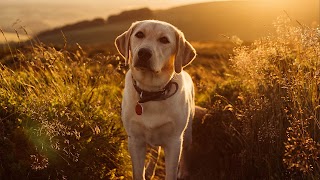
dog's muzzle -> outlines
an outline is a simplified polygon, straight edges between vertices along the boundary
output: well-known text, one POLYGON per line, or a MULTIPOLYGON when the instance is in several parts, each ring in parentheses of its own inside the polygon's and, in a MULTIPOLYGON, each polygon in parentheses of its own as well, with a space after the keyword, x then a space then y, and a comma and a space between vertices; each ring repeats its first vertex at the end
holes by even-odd
POLYGON ((151 62, 150 60, 152 56, 152 53, 150 49, 145 48, 141 48, 138 52, 138 59, 135 63, 134 65, 136 68, 145 69, 151 70, 151 62))

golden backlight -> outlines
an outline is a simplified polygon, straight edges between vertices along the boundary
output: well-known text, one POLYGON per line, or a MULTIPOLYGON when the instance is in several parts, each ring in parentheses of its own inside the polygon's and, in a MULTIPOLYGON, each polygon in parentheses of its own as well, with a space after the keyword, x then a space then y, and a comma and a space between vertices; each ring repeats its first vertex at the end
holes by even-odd
MULTIPOLYGON (((7 36, 10 41, 15 39, 15 28, 21 34, 21 38, 25 39, 24 33, 20 27, 22 26, 28 30, 29 35, 35 35, 40 32, 75 23, 86 20, 92 20, 96 18, 101 18, 106 20, 110 15, 116 15, 122 12, 147 7, 151 9, 154 16, 148 16, 143 18, 158 19, 171 22, 176 25, 185 32, 187 36, 193 40, 223 40, 221 34, 229 36, 236 35, 245 40, 251 40, 262 35, 267 34, 274 28, 272 24, 279 15, 287 15, 292 19, 296 20, 303 24, 311 25, 315 25, 319 24, 319 0, 275 0, 225 1, 193 0, 140 0, 134 1, 130 0, 112 1, 104 1, 100 0, 88 1, 84 0, 80 1, 49 1, 27 0, 22 2, 17 0, 6 0, 0 2, 0 26, 7 36)), ((127 25, 138 18, 129 17, 127 25)), ((110 26, 110 29, 120 29, 124 30, 125 27, 118 27, 110 26)), ((0 41, 5 41, 1 36, 0 41)), ((114 37, 108 39, 110 40, 114 37)))
MULTIPOLYGON (((255 179, 320 179, 320 57, 319 0, 254 0, 248 1, 156 0, 0 0, 0 179, 87 179, 91 180, 108 179, 123 180, 132 179, 131 159, 128 154, 127 137, 121 122, 121 104, 126 72, 125 60, 119 55, 114 44, 115 38, 127 30, 134 21, 145 19, 157 19, 171 23, 182 31, 187 39, 197 51, 197 58, 184 69, 191 75, 195 86, 195 104, 204 108, 197 108, 192 125, 192 145, 188 159, 190 180, 255 179)), ((150 160, 158 161, 157 166, 152 167, 153 162, 147 169, 148 174, 155 172, 155 179, 165 179, 163 152, 159 158, 156 150, 147 155, 150 160)), ((181 107, 163 103, 165 108, 175 108, 179 114, 181 107)), ((177 54, 173 54, 171 63, 175 63, 177 54)), ((173 48, 179 44, 170 44, 173 48)), ((132 92, 133 97, 139 93, 132 92)), ((144 112, 149 110, 144 106, 144 112)))

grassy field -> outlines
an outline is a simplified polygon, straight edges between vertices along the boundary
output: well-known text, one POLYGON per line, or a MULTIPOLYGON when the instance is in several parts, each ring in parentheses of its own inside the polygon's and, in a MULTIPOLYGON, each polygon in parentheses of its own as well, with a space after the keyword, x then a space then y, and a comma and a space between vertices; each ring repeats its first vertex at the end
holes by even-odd
MULTIPOLYGON (((196 60, 186 70, 191 74, 196 86, 196 103, 210 110, 203 118, 194 120, 192 151, 189 155, 191 179, 320 179, 319 115, 320 111, 320 50, 319 29, 307 27, 286 18, 279 18, 275 24, 276 34, 261 38, 251 43, 244 43, 235 37, 224 43, 212 42, 192 42, 199 54, 196 60)), ((0 51, 0 179, 131 179, 131 164, 126 145, 126 136, 121 123, 120 110, 124 75, 127 70, 122 59, 118 56, 113 46, 77 46, 53 47, 34 42, 20 45, 4 44, 0 51)), ((155 179, 163 179, 163 161, 157 168, 158 175, 155 179)))

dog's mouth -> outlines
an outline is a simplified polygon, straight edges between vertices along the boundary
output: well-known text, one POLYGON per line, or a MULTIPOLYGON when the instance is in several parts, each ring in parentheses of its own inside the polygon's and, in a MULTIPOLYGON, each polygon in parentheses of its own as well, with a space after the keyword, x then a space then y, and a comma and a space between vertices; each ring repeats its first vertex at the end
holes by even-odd
POLYGON ((157 74, 161 72, 161 70, 156 70, 151 67, 151 65, 147 64, 140 63, 142 62, 138 60, 136 63, 135 62, 133 66, 137 71, 148 72, 149 72, 157 74))
POLYGON ((162 71, 157 71, 149 68, 141 67, 134 66, 134 68, 138 71, 145 72, 149 72, 157 74, 158 74, 162 71))

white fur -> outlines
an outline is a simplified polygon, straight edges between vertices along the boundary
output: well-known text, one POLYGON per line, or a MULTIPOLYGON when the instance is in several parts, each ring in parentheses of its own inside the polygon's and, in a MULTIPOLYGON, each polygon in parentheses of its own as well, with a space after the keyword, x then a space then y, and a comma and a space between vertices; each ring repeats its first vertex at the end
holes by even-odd
MULTIPOLYGON (((146 153, 146 145, 157 146, 163 147, 165 152, 166 180, 176 180, 179 174, 179 178, 183 178, 188 174, 185 164, 180 164, 179 173, 178 173, 179 162, 185 162, 184 157, 185 152, 191 143, 192 135, 192 121, 195 109, 194 100, 194 89, 192 80, 189 74, 181 69, 191 62, 195 56, 195 51, 191 45, 186 41, 182 32, 170 24, 164 22, 152 20, 135 22, 130 28, 116 39, 116 46, 121 55, 125 58, 130 68, 125 77, 125 85, 122 103, 122 120, 128 136, 128 144, 133 166, 133 175, 135 180, 145 179, 144 171, 144 164, 146 153), (177 83, 179 88, 176 94, 165 100, 142 103, 143 111, 142 115, 137 115, 135 111, 135 107, 139 97, 133 85, 132 78, 136 81, 138 86, 142 89, 148 91, 159 91, 171 80, 177 83), (135 67, 135 63, 138 59, 137 52, 142 48, 148 48, 152 53, 150 69, 142 69, 135 67), (170 43, 165 44, 158 41, 162 37, 167 37, 170 43), (134 35, 138 32, 144 32, 145 38, 138 38, 134 35)), ((170 92, 175 92, 175 86, 173 85, 170 92)))

